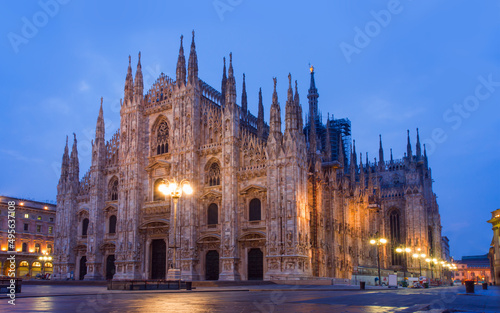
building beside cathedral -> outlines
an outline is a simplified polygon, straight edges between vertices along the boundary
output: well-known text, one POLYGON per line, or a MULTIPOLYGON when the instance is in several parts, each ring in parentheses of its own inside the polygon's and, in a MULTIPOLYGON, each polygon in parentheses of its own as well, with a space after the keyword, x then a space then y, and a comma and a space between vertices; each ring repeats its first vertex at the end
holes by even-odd
POLYGON ((325 125, 319 113, 318 93, 312 67, 307 98, 309 112, 305 122, 297 85, 289 74, 287 98, 280 104, 277 93, 279 86, 275 78, 272 99, 264 100, 260 89, 257 117, 249 112, 244 74, 238 102, 231 53, 227 72, 225 58, 220 91, 204 82, 199 76, 194 32, 187 65, 181 40, 175 79, 162 74, 145 94, 140 56, 133 78, 130 56, 120 114, 120 128, 109 141, 105 140, 102 100, 97 121, 90 168, 80 180, 76 135, 70 152, 66 142, 58 187, 54 272, 55 279, 63 279, 73 270, 77 279, 163 279, 172 262, 174 235, 178 244, 177 258, 183 280, 310 279, 316 277, 349 278, 361 269, 377 269, 377 252, 368 242, 375 236, 385 236, 389 243, 381 248, 381 268, 401 271, 406 260, 408 270, 418 273, 419 261, 395 253, 395 248, 403 245, 423 251, 430 256, 441 256, 441 228, 439 211, 432 185, 432 177, 424 147, 422 151, 417 132, 416 146, 411 146, 409 133, 406 153, 402 159, 385 159, 381 138, 378 160, 370 161, 357 154, 355 145, 351 140, 351 124, 349 120, 328 118, 325 125), (179 200, 176 235, 173 231, 173 203, 157 190, 163 179, 189 179, 195 193, 179 200), (265 122, 264 104, 270 100, 269 123, 265 122), (283 128, 281 108, 285 110, 283 128))

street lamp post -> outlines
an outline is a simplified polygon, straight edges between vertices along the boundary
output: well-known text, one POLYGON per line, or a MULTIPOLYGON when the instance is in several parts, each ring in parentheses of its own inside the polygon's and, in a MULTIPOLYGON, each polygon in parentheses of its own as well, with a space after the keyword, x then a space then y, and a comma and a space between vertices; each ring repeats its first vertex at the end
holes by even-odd
POLYGON ((177 243, 176 239, 177 235, 176 227, 177 229, 177 208, 178 202, 184 191, 187 195, 191 195, 194 192, 188 180, 183 180, 178 184, 174 177, 173 181, 165 180, 159 185, 158 190, 166 196, 171 196, 174 204, 173 221, 174 246, 173 261, 168 271, 167 276, 167 280, 180 280, 180 269, 178 269, 177 264, 176 257, 177 243))
POLYGON ((40 260, 42 264, 42 268, 43 270, 42 275, 46 274, 45 273, 45 267, 47 262, 52 261, 52 257, 51 256, 43 255, 45 256, 40 256, 39 259, 40 260))
POLYGON ((376 245, 377 247, 377 261, 378 273, 379 285, 381 285, 381 278, 380 259, 380 247, 381 245, 385 245, 387 243, 387 239, 383 238, 377 236, 376 238, 370 240, 370 244, 372 245, 376 245))
MULTIPOLYGON (((419 276, 422 276, 422 270, 421 263, 421 259, 426 257, 426 254, 422 254, 416 253, 414 255, 413 253, 413 258, 417 258, 419 261, 419 276)), ((420 251, 420 249, 417 249, 417 251, 420 251)))
POLYGON ((403 253, 404 257, 404 261, 403 270, 404 271, 403 278, 403 282, 405 282, 406 275, 407 269, 407 253, 410 253, 411 251, 412 250, 408 247, 398 247, 396 250, 397 253, 403 253))

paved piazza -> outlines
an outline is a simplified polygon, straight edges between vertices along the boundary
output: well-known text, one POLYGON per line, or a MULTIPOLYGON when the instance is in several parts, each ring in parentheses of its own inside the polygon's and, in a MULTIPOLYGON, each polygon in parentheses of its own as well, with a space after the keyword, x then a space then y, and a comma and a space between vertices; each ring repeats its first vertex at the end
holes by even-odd
POLYGON ((0 312, 194 312, 340 312, 416 312, 420 311, 441 312, 448 310, 454 312, 500 312, 500 287, 489 287, 488 291, 476 290, 476 295, 464 295, 465 287, 454 287, 423 289, 378 290, 374 289, 364 291, 348 290, 349 286, 302 286, 298 287, 277 285, 268 287, 251 286, 224 288, 198 288, 193 291, 133 291, 109 291, 101 286, 23 286, 23 292, 17 296, 15 307, 8 304, 4 295, 0 300, 0 312))

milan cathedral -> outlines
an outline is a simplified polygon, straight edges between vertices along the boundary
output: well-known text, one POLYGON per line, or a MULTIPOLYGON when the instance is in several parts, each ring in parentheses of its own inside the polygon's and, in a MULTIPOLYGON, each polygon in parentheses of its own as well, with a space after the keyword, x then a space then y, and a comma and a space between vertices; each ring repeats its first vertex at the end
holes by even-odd
POLYGON ((257 117, 247 109, 247 93, 244 74, 238 102, 231 53, 227 70, 224 58, 220 91, 204 82, 198 75, 198 60, 193 33, 187 65, 181 39, 175 79, 162 74, 145 94, 140 52, 134 78, 130 56, 121 105, 119 130, 106 141, 102 102, 98 115, 90 169, 80 178, 76 135, 70 153, 67 140, 62 160, 61 175, 57 188, 57 204, 54 279, 66 279, 67 273, 74 271, 76 279, 94 280, 109 279, 164 279, 173 261, 173 242, 177 243, 177 260, 182 280, 295 280, 325 277, 350 279, 360 268, 377 268, 377 251, 368 241, 377 236, 384 236, 389 242, 380 249, 381 268, 399 270, 405 266, 418 272, 418 260, 404 259, 393 251, 400 246, 418 248, 429 256, 441 256, 441 223, 425 147, 422 151, 417 129, 415 147, 411 144, 408 130, 407 151, 401 159, 385 159, 381 138, 378 158, 374 161, 357 154, 349 120, 329 117, 325 123, 318 109, 319 94, 315 84, 314 68, 310 68, 310 84, 307 96, 309 113, 304 120, 297 84, 288 76, 284 121, 283 127, 277 79, 274 83, 268 123, 264 119, 264 101, 260 89, 257 117), (188 179, 194 190, 193 195, 182 195, 178 204, 176 234, 173 225, 173 201, 157 190, 163 179, 188 179))

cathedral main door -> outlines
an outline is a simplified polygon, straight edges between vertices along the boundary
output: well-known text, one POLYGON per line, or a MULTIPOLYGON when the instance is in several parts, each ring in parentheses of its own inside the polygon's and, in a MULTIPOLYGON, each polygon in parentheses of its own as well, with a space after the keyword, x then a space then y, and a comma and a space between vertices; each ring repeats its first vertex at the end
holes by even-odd
POLYGON ((109 280, 113 279, 113 277, 115 273, 115 256, 113 255, 109 255, 106 260, 106 279, 109 280))
POLYGON ((83 280, 85 275, 87 274, 86 260, 87 262, 86 256, 82 256, 80 260, 79 276, 79 280, 83 280))
POLYGON ((151 245, 151 279, 165 279, 166 273, 166 242, 162 239, 153 239, 151 245))
POLYGON ((258 248, 252 248, 248 253, 248 280, 263 280, 263 252, 258 248))
POLYGON ((219 253, 215 250, 211 250, 206 253, 205 267, 205 279, 208 280, 218 280, 219 278, 219 253))

